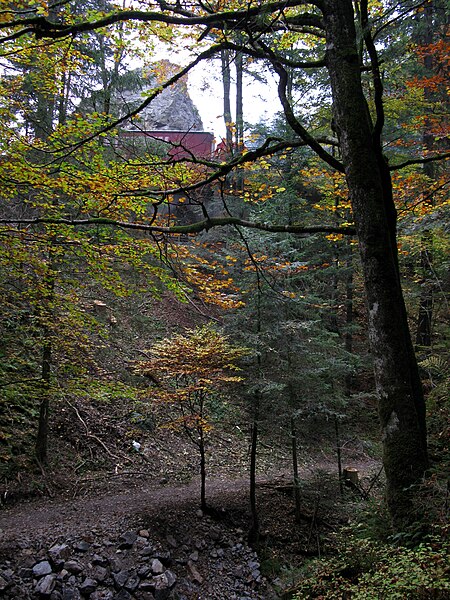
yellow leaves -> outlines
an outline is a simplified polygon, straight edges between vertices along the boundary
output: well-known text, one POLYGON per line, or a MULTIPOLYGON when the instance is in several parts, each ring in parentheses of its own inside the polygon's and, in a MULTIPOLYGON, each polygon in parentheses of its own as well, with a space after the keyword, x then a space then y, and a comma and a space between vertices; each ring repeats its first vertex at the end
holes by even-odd
POLYGON ((206 417, 206 405, 212 394, 217 394, 228 384, 241 381, 243 377, 233 374, 239 370, 235 362, 248 353, 247 349, 234 346, 230 343, 229 338, 216 330, 210 324, 192 329, 155 343, 146 353, 151 359, 136 364, 134 369, 135 373, 149 377, 152 381, 157 382, 157 387, 152 389, 153 397, 160 402, 167 402, 182 408, 183 415, 169 424, 168 428, 186 427, 207 432, 212 428, 206 417))

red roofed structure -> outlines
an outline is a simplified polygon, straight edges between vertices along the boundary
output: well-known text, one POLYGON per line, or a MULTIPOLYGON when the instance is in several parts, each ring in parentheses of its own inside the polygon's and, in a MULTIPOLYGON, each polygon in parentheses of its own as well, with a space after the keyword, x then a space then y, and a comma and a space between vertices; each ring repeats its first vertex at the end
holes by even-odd
POLYGON ((161 130, 157 131, 133 130, 126 130, 121 132, 121 137, 129 139, 141 139, 158 140, 167 144, 168 154, 174 161, 188 158, 211 159, 214 153, 214 137, 212 133, 200 131, 187 131, 161 130))

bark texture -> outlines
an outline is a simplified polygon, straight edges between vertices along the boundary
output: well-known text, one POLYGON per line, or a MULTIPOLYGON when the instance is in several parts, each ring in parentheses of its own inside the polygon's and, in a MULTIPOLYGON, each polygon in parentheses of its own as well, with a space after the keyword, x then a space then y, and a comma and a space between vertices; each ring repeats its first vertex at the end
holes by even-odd
POLYGON ((413 513, 413 487, 421 482, 427 467, 427 453, 420 413, 423 408, 423 398, 416 364, 411 352, 412 346, 399 277, 396 253, 395 218, 392 201, 388 194, 390 188, 373 133, 373 127, 362 88, 353 9, 351 0, 325 0, 324 5, 324 17, 327 39, 326 59, 332 87, 334 119, 351 200, 364 276, 369 318, 369 339, 374 362, 375 377, 379 399, 379 413, 382 431, 383 459, 387 480, 387 500, 394 526, 398 529, 409 524, 413 513))

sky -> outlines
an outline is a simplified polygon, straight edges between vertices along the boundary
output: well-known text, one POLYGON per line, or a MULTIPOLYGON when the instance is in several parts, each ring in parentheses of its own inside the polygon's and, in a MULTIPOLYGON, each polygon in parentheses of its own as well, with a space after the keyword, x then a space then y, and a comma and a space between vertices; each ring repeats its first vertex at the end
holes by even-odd
MULTIPOLYGON (((188 78, 190 95, 201 116, 205 131, 213 132, 217 140, 225 136, 225 125, 223 115, 223 98, 222 83, 214 72, 217 68, 217 74, 220 74, 219 64, 215 63, 214 67, 202 65, 191 71, 188 78)), ((281 105, 276 94, 276 85, 272 75, 268 72, 269 85, 260 83, 248 76, 244 76, 243 102, 244 118, 245 123, 257 124, 265 121, 270 122, 276 112, 281 111, 281 105)), ((232 102, 235 97, 235 86, 232 84, 231 97, 233 119, 236 113, 232 102)))
MULTIPOLYGON (((221 69, 220 58, 213 61, 204 61, 189 71, 188 78, 188 87, 190 96, 200 115, 205 131, 213 133, 217 143, 225 136, 225 124, 223 116, 223 92, 221 78, 221 69)), ((282 111, 277 92, 277 84, 272 73, 268 71, 261 72, 261 65, 259 71, 260 75, 266 79, 268 83, 263 83, 244 73, 243 98, 244 124, 257 124, 265 121, 270 124, 276 112, 282 111)), ((183 66, 188 64, 195 58, 196 52, 183 46, 160 44, 156 42, 152 59, 154 61, 165 59, 176 65, 183 66)), ((236 89, 232 80, 231 95, 232 118, 235 119, 235 101, 236 89)), ((130 67, 135 68, 142 65, 130 61, 130 67)), ((231 68, 231 75, 233 80, 234 67, 232 63, 231 68)))

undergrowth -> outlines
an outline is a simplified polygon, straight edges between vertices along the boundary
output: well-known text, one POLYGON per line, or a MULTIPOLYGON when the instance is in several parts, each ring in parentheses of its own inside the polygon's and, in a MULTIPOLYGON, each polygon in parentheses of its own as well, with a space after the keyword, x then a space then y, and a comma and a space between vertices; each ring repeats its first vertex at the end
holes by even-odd
POLYGON ((413 549, 392 546, 367 539, 359 539, 351 534, 344 541, 337 556, 329 559, 315 561, 305 568, 304 579, 297 585, 294 593, 287 596, 297 600, 319 598, 323 600, 334 600, 346 598, 354 600, 372 600, 377 599, 398 600, 443 600, 450 597, 450 545, 440 537, 435 537, 413 549))

